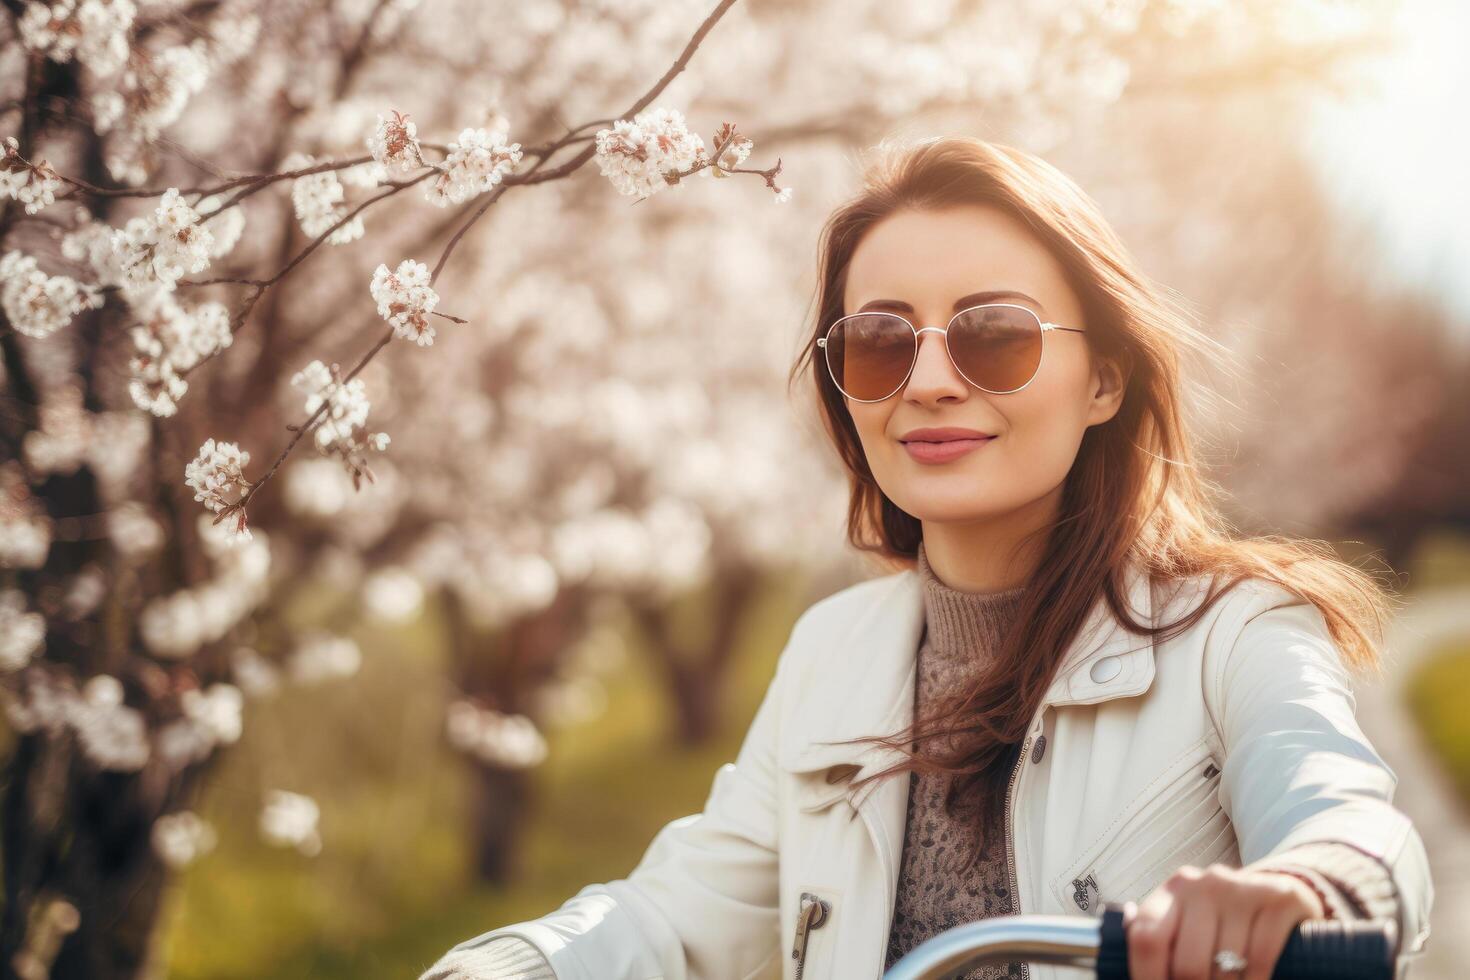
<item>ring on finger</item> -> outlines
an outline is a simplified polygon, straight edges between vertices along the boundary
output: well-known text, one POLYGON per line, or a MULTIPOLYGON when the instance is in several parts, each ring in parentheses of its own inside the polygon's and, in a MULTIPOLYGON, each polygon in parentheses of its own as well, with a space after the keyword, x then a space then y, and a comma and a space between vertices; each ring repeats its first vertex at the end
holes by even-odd
POLYGON ((1246 959, 1234 950, 1219 950, 1214 957, 1214 964, 1222 973, 1243 973, 1247 965, 1246 959))

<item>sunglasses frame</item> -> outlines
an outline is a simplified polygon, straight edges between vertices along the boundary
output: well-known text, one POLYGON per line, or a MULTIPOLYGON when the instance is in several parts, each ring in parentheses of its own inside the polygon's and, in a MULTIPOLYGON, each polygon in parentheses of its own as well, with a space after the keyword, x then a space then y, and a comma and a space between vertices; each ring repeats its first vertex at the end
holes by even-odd
POLYGON ((900 314, 888 311, 874 310, 845 315, 834 321, 816 343, 824 352, 823 359, 833 384, 843 396, 854 402, 873 403, 884 401, 903 390, 907 383, 917 362, 921 333, 928 331, 940 332, 944 339, 945 351, 956 371, 972 386, 991 394, 1009 394, 1019 392, 1029 385, 1039 374, 1045 359, 1047 332, 1057 330, 1086 333, 1085 329, 1065 326, 1044 321, 1032 310, 1019 304, 1001 303, 980 304, 957 311, 943 328, 932 326, 915 328, 912 322, 900 314), (999 392, 976 383, 966 375, 955 360, 948 344, 948 333, 955 320, 963 314, 979 309, 990 309, 1000 307, 1021 310, 1037 322, 1042 339, 1042 351, 1036 368, 1029 380, 1015 388, 999 392), (835 328, 849 318, 876 315, 892 316, 906 323, 914 333, 913 358, 902 380, 892 392, 878 399, 857 399, 847 394, 838 381, 828 355, 828 339, 835 328))

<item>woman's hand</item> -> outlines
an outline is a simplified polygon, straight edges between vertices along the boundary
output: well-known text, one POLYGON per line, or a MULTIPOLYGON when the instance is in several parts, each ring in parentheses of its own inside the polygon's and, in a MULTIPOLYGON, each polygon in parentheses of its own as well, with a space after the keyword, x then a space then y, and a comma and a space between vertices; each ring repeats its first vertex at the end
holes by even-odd
POLYGON ((1304 920, 1326 918, 1327 913, 1315 891, 1303 880, 1281 871, 1251 871, 1213 863, 1207 867, 1184 866, 1139 902, 1125 902, 1124 912, 1131 980, 1268 980, 1293 929, 1304 920), (1244 957, 1247 965, 1243 972, 1223 973, 1213 960, 1219 950, 1230 950, 1244 957))

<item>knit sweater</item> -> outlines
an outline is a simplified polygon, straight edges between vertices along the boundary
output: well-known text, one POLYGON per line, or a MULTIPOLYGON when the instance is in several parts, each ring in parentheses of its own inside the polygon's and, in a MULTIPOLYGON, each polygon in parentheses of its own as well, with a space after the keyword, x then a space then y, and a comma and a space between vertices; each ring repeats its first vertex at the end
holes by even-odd
MULTIPOLYGON (((975 802, 957 803, 955 813, 946 812, 943 801, 951 779, 947 775, 911 772, 905 831, 884 970, 917 945, 946 929, 974 920, 1018 913, 1002 819, 985 824, 975 802), (977 842, 984 842, 978 860, 966 871, 961 870, 977 842)), ((921 543, 916 566, 922 587, 925 621, 916 660, 914 717, 926 717, 941 697, 963 691, 992 663, 992 653, 1011 628, 1026 593, 1025 586, 983 594, 952 590, 934 574, 921 543)), ((1018 962, 980 966, 962 975, 967 980, 1018 977, 1024 974, 1024 965, 1018 962)), ((936 739, 923 746, 925 756, 954 747, 951 739, 936 739)))
MULTIPOLYGON (((885 968, 922 941, 954 925, 986 917, 1016 914, 1015 898, 1009 885, 1011 872, 1002 823, 981 829, 963 806, 952 817, 943 808, 944 778, 911 773, 905 832, 885 968), (986 841, 980 858, 964 876, 958 872, 978 835, 986 841)), ((916 661, 914 708, 917 717, 931 709, 933 700, 969 683, 1013 621, 1026 587, 988 593, 970 593, 951 589, 935 576, 921 543, 916 564, 923 590, 925 623, 916 661)), ((1394 885, 1383 863, 1343 842, 1311 842, 1252 861, 1250 868, 1291 874, 1313 886, 1333 918, 1397 918, 1398 904, 1394 885)), ((420 976, 419 980, 557 980, 550 966, 533 945, 513 935, 489 938, 476 937, 454 947, 420 976)), ((1026 976, 1023 963, 1000 963, 977 968, 965 974, 964 979, 1026 976)))

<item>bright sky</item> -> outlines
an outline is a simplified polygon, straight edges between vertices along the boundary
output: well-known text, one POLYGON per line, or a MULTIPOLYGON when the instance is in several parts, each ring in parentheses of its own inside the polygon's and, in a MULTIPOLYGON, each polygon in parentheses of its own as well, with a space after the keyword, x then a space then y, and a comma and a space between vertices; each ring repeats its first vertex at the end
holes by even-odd
POLYGON ((1470 4, 1462 0, 1403 0, 1403 51, 1374 71, 1375 89, 1354 100, 1325 99, 1318 128, 1310 136, 1330 192, 1339 197, 1342 207, 1381 233, 1385 261, 1405 280, 1439 296, 1448 311, 1461 321, 1460 336, 1470 343, 1470 58, 1465 57, 1466 40, 1470 40, 1470 4))

